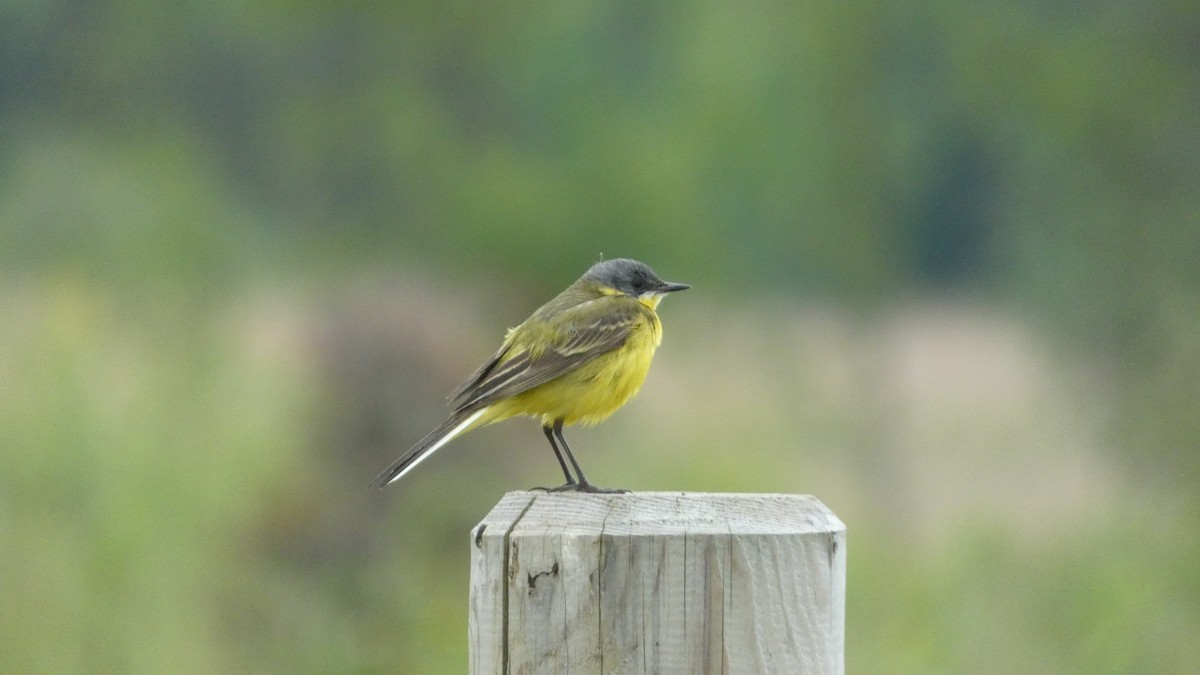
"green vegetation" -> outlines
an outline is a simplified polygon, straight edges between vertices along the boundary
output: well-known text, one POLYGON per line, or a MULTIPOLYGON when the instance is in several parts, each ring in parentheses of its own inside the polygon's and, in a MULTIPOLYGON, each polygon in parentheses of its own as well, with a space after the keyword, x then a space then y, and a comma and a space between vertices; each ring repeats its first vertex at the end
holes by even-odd
POLYGON ((1186 3, 934 3, 870 9, 837 3, 533 3, 522 8, 464 3, 0 3, 0 642, 0 672, 463 672, 466 664, 467 531, 505 491, 553 481, 557 470, 536 426, 512 422, 457 441, 394 490, 367 491, 369 478, 442 418, 441 399, 518 320, 602 255, 636 257, 696 290, 664 303, 665 344, 642 396, 603 427, 571 436, 595 481, 640 489, 810 492, 849 524, 848 670, 855 673, 1186 672, 1200 659, 1200 492, 1200 124, 1199 6, 1186 3))

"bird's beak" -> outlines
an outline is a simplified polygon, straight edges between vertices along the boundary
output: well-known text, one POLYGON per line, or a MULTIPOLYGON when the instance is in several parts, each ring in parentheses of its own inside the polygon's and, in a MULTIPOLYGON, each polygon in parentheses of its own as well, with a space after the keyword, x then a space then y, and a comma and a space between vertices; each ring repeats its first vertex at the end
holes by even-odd
POLYGON ((682 283, 665 282, 655 291, 659 293, 668 293, 678 291, 686 290, 690 288, 690 285, 682 283))

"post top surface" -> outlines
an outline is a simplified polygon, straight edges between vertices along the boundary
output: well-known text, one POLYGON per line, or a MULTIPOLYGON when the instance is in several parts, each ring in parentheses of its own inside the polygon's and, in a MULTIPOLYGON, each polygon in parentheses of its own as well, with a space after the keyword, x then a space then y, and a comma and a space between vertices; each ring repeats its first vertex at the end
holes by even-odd
POLYGON ((844 532, 846 526, 814 496, 790 494, 659 492, 639 492, 619 494, 553 493, 536 491, 508 492, 481 523, 485 528, 479 535, 488 535, 556 532, 564 535, 715 534, 747 535, 764 534, 806 534, 844 532))

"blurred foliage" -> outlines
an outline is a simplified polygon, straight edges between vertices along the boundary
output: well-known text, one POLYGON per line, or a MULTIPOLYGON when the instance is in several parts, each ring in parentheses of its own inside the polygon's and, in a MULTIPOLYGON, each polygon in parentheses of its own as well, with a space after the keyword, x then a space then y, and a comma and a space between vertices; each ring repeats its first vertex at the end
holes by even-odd
POLYGON ((296 3, 51 1, 0 0, 0 399, 0 672, 461 672, 465 661, 466 531, 503 493, 553 476, 538 433, 517 423, 463 440, 410 485, 381 495, 361 489, 372 474, 440 418, 440 396, 490 350, 496 337, 600 256, 633 255, 697 289, 667 303, 668 343, 639 403, 598 432, 579 432, 596 469, 641 489, 814 491, 850 523, 848 663, 852 672, 1185 672, 1197 660, 1200 596, 1193 563, 1200 552, 1200 221, 1200 7, 1193 3, 926 2, 876 8, 834 3, 296 3), (1004 320, 978 324, 967 305, 1004 320))

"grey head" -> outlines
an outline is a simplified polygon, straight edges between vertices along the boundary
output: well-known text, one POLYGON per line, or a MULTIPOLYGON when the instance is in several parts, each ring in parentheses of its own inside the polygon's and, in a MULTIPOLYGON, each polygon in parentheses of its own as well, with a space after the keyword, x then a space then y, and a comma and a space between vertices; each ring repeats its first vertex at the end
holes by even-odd
POLYGON ((582 281, 592 282, 621 292, 634 297, 640 297, 648 295, 658 295, 690 288, 688 284, 665 282, 646 264, 632 259, 618 258, 595 263, 583 276, 582 281))

